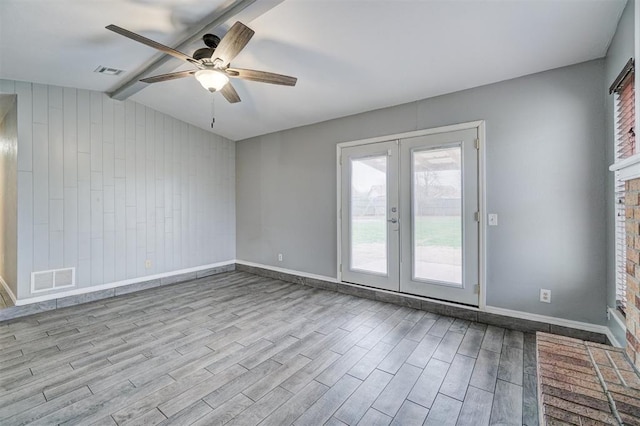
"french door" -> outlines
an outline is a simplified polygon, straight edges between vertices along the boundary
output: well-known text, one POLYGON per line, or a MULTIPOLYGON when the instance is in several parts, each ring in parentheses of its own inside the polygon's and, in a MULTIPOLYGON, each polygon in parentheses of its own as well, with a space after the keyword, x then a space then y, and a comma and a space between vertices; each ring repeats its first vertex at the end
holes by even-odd
POLYGON ((398 210, 399 202, 399 194, 397 189, 399 165, 397 140, 344 148, 341 153, 342 169, 342 201, 341 227, 342 243, 341 252, 343 257, 341 274, 343 281, 362 284, 384 289, 398 291, 400 267, 398 254, 400 249, 399 220, 398 210))
POLYGON ((340 225, 341 235, 341 277, 342 281, 477 306, 479 298, 477 291, 479 272, 479 225, 477 218, 479 208, 477 128, 473 128, 342 148, 340 177, 341 199, 340 225))

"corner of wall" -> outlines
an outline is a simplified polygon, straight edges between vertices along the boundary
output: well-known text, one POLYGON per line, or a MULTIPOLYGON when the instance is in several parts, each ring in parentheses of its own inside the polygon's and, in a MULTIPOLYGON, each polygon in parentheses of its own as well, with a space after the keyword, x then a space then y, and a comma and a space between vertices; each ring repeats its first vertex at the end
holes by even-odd
MULTIPOLYGON (((638 50, 640 46, 633 40, 638 38, 640 33, 638 27, 640 20, 640 12, 633 0, 629 0, 620 18, 614 35, 608 48, 605 58, 605 72, 603 84, 605 98, 603 103, 605 107, 605 152, 606 164, 602 167, 608 167, 614 162, 615 134, 614 111, 615 105, 613 97, 608 92, 609 87, 630 57, 638 57, 638 50)), ((606 211, 607 247, 606 299, 610 315, 616 304, 616 270, 615 245, 615 233, 614 172, 608 172, 606 180, 606 211)), ((620 334, 618 328, 619 324, 608 320, 608 327, 617 336, 621 337, 621 344, 625 343, 625 333, 620 334)), ((625 329, 623 317, 621 325, 625 329)), ((636 103, 640 99, 636 97, 636 103)))
MULTIPOLYGON (((18 145, 17 106, 17 96, 13 94, 1 94, 0 99, 0 179, 1 183, 0 189, 0 276, 8 292, 15 296, 17 292, 17 158, 18 145)), ((7 92, 6 88, 1 92, 7 92)))
POLYGON ((608 316, 607 327, 609 331, 608 337, 611 342, 614 346, 621 347, 626 347, 626 331, 625 318, 614 308, 608 307, 608 316))

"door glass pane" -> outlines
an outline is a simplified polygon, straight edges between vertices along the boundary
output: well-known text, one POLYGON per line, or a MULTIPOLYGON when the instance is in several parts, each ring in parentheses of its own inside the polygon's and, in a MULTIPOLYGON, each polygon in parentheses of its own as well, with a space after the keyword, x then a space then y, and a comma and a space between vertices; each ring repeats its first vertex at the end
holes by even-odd
POLYGON ((350 211, 351 249, 351 269, 387 275, 387 224, 386 220, 387 204, 387 156, 376 156, 351 160, 351 201, 350 211))
POLYGON ((462 286, 462 193, 461 146, 416 151, 412 151, 412 169, 413 177, 412 187, 413 254, 413 279, 443 282, 450 285, 462 286))

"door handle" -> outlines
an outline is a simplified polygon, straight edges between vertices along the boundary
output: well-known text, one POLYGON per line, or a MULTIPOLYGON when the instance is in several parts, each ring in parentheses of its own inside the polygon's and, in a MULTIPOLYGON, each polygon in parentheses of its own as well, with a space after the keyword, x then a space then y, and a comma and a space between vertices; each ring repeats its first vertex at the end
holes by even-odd
POLYGON ((388 219, 387 221, 392 223, 394 224, 398 222, 399 221, 395 218, 390 218, 392 219, 388 219))

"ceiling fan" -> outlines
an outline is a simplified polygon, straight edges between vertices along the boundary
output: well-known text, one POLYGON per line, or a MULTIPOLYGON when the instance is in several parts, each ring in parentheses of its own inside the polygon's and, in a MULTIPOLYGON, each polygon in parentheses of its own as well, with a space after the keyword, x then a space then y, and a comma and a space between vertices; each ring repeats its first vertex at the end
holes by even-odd
POLYGON ((184 71, 180 71, 146 78, 139 80, 146 83, 154 83, 186 77, 193 75, 209 92, 220 91, 227 101, 231 103, 240 102, 240 97, 229 81, 229 77, 266 83, 289 86, 295 86, 297 78, 279 74, 262 71, 229 67, 230 63, 247 44, 254 34, 253 30, 238 21, 230 29, 222 39, 212 34, 205 34, 202 39, 207 47, 197 49, 191 57, 186 54, 130 31, 115 25, 109 25, 104 28, 146 45, 196 66, 199 69, 184 71))

